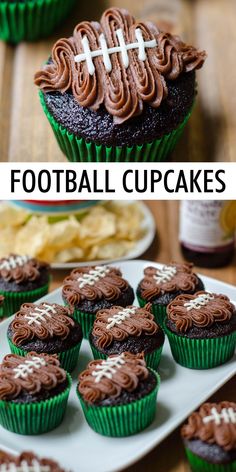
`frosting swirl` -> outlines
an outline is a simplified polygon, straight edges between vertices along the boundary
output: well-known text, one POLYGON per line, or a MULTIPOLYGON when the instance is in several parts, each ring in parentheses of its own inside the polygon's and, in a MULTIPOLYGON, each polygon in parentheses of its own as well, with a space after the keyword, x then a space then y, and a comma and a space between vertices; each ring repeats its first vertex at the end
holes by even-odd
POLYGON ((219 403, 206 403, 201 406, 198 412, 194 412, 188 419, 188 422, 182 427, 181 431, 182 437, 188 440, 199 439, 209 444, 216 444, 226 451, 236 450, 236 403, 227 401, 223 401, 219 403))
POLYGON ((30 257, 26 255, 25 256, 21 256, 14 254, 10 254, 9 256, 0 259, 0 277, 7 282, 13 281, 17 284, 20 284, 24 282, 33 282, 39 279, 43 270, 49 270, 49 264, 30 257))
POLYGON ((154 335, 159 329, 158 325, 154 322, 154 316, 150 313, 151 305, 150 304, 144 308, 140 308, 131 306, 124 308, 118 306, 114 306, 109 309, 100 310, 97 312, 95 321, 93 326, 92 335, 96 337, 96 342, 99 348, 103 349, 112 344, 113 340, 122 341, 131 336, 139 337, 143 334, 148 335, 154 335))
POLYGON ((179 37, 160 31, 155 24, 148 22, 137 22, 125 9, 111 8, 104 12, 99 23, 85 21, 78 24, 75 29, 72 37, 57 41, 52 50, 52 61, 44 66, 35 76, 35 83, 45 92, 59 91, 63 93, 70 90, 75 98, 82 107, 88 107, 96 112, 102 104, 113 118, 115 123, 120 124, 133 117, 142 114, 145 103, 157 109, 168 94, 168 88, 166 80, 176 80, 181 73, 186 73, 202 67, 206 57, 205 51, 200 51, 183 43, 179 37))
POLYGON ((133 392, 138 387, 139 382, 147 378, 149 374, 144 358, 142 354, 135 355, 128 352, 125 352, 118 356, 114 355, 107 358, 107 360, 96 360, 89 363, 86 370, 79 375, 79 384, 78 389, 84 400, 88 403, 93 404, 108 397, 118 397, 122 391, 133 392))
POLYGON ((120 270, 116 268, 107 266, 87 266, 74 269, 68 277, 66 277, 63 283, 62 293, 64 298, 70 305, 74 306, 85 300, 92 300, 90 301, 104 299, 111 301, 118 299, 122 292, 124 292, 129 286, 128 282, 123 278, 120 270))
POLYGON ((60 367, 60 363, 57 355, 39 354, 32 352, 23 357, 12 354, 6 355, 0 367, 0 400, 11 400, 17 398, 23 390, 33 394, 38 393, 44 390, 51 390, 66 380, 66 372, 60 367))
POLYGON ((159 296, 169 292, 175 292, 179 290, 186 292, 190 291, 194 291, 197 285, 198 281, 197 277, 192 271, 193 265, 189 263, 180 264, 174 263, 170 263, 169 265, 164 266, 160 269, 153 267, 149 267, 145 268, 144 273, 144 277, 139 284, 141 295, 145 300, 150 301, 159 296))
POLYGON ((0 451, 0 471, 9 472, 19 472, 24 470, 26 471, 30 470, 32 472, 67 472, 60 467, 58 463, 50 459, 44 458, 40 458, 33 453, 27 451, 22 453, 18 456, 14 456, 4 451, 0 451))
POLYGON ((21 306, 20 311, 18 311, 10 325, 12 332, 12 341, 15 345, 20 346, 25 343, 25 341, 31 340, 35 338, 45 340, 55 337, 65 340, 69 335, 72 329, 75 325, 70 309, 57 304, 52 304, 45 302, 38 305, 31 303, 26 303, 21 306))
POLYGON ((230 301, 228 297, 224 295, 199 291, 193 295, 187 294, 177 296, 167 307, 167 316, 175 325, 179 332, 184 333, 194 326, 200 328, 210 327, 215 323, 224 323, 230 321, 231 318, 235 311, 235 306, 230 301))

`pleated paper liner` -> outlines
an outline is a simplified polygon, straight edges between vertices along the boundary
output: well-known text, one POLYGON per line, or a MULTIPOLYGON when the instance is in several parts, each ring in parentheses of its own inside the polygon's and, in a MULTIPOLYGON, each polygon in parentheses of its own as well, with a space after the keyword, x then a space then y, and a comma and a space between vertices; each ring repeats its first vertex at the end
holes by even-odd
MULTIPOLYGON (((147 366, 148 367, 156 371, 160 362, 163 346, 160 347, 151 353, 146 353, 145 355, 145 359, 147 366)), ((91 342, 90 345, 93 355, 94 359, 107 359, 108 356, 102 353, 98 350, 97 350, 91 342)))
POLYGON ((28 403, 14 403, 10 401, 0 400, 0 424, 6 429, 17 434, 28 435, 36 435, 45 433, 54 429, 62 422, 65 412, 70 390, 72 384, 72 380, 69 374, 67 374, 68 386, 63 392, 51 398, 44 401, 28 403))
POLYGON ((62 151, 66 156, 69 161, 74 162, 153 162, 164 161, 173 149, 175 146, 191 114, 191 110, 180 125, 174 130, 160 139, 157 139, 149 143, 144 143, 143 145, 123 146, 118 146, 108 147, 104 145, 96 145, 95 143, 86 141, 84 138, 80 138, 70 133, 61 125, 53 117, 48 110, 44 98, 44 94, 40 91, 40 99, 42 106, 52 128, 58 143, 62 151))
MULTIPOLYGON (((164 305, 156 304, 152 303, 152 310, 151 310, 155 318, 155 320, 163 329, 164 327, 164 321, 166 317, 166 306, 164 305)), ((142 308, 148 303, 143 298, 136 294, 138 302, 141 308, 142 308)))
POLYGON ((89 313, 83 312, 75 308, 74 310, 73 317, 81 326, 83 334, 84 339, 88 339, 91 329, 92 329, 95 318, 95 314, 91 314, 89 313))
POLYGON ((155 417, 156 409, 156 400, 158 391, 160 384, 160 378, 156 372, 152 371, 157 380, 157 385, 148 395, 138 400, 128 404, 112 406, 96 406, 87 404, 79 393, 77 387, 77 393, 87 422, 94 431, 105 436, 116 437, 123 437, 135 434, 141 431, 150 425, 155 417))
POLYGON ((209 369, 223 364, 229 360, 234 354, 236 342, 236 332, 231 333, 231 334, 216 338, 201 339, 189 338, 185 336, 180 336, 172 332, 165 326, 165 332, 168 337, 173 357, 174 357, 175 361, 185 367, 196 369, 209 369))
MULTIPOLYGON (((66 351, 55 353, 58 355, 58 359, 59 357, 61 367, 67 371, 68 372, 72 372, 76 366, 78 361, 80 348, 81 346, 81 342, 66 351)), ((28 352, 21 348, 17 346, 8 338, 9 348, 10 346, 11 353, 19 355, 23 357, 25 357, 26 356, 28 352)))
POLYGON ((210 463, 203 459, 198 456, 191 451, 187 448, 186 449, 186 454, 191 467, 192 472, 236 472, 236 460, 231 463, 227 464, 216 464, 210 463))
POLYGON ((51 34, 57 25, 59 25, 68 14, 70 10, 75 3, 75 0, 28 0, 21 2, 17 1, 13 2, 6 1, 0 2, 0 39, 13 43, 17 43, 23 40, 32 41, 45 37, 51 34))
POLYGON ((48 293, 49 282, 41 287, 30 291, 15 292, 7 291, 0 290, 0 295, 4 296, 3 308, 1 312, 3 317, 7 317, 12 315, 18 311, 23 303, 30 303, 34 302, 48 293))

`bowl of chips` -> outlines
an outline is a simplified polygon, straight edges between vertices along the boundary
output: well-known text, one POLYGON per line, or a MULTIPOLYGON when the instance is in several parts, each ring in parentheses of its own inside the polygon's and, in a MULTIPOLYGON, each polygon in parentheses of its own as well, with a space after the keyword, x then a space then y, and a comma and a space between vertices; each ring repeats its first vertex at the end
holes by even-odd
POLYGON ((138 257, 146 251, 153 241, 155 234, 155 223, 151 212, 143 202, 136 202, 132 201, 126 202, 107 201, 103 202, 61 202, 61 206, 56 202, 15 202, 1 201, 0 206, 0 258, 10 253, 26 254, 49 262, 53 268, 71 268, 86 264, 102 263, 125 259, 130 259, 138 257))

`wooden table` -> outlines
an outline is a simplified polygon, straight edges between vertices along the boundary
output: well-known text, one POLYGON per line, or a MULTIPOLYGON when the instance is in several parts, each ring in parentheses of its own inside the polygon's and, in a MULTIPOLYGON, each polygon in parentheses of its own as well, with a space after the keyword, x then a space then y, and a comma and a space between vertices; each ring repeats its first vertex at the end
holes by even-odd
POLYGON ((33 76, 50 54, 51 47, 57 38, 70 35, 76 23, 85 19, 98 19, 104 9, 112 5, 127 8, 138 18, 172 22, 174 26, 174 32, 180 33, 186 41, 208 51, 208 58, 204 67, 198 74, 199 93, 195 108, 182 140, 173 154, 172 161, 236 161, 236 96, 235 92, 236 76, 235 60, 236 50, 236 31, 235 27, 236 7, 236 0, 96 0, 90 1, 77 0, 77 4, 69 20, 49 39, 32 44, 21 43, 16 48, 0 43, 0 161, 64 161, 65 159, 58 147, 49 125, 41 109, 36 88, 33 84, 33 76))
MULTIPOLYGON (((151 247, 142 258, 149 260, 167 263, 172 260, 178 261, 182 261, 178 240, 178 202, 161 202, 153 201, 147 203, 154 215, 157 227, 157 235, 154 242, 151 247)), ((179 430, 176 430, 173 434, 168 437, 164 442, 144 458, 143 460, 126 470, 126 472, 164 472, 191 472, 185 459, 184 453, 179 434, 179 430)), ((217 278, 228 283, 236 285, 236 259, 232 264, 226 268, 210 270, 206 269, 199 269, 200 273, 217 278)), ((235 377, 216 393, 213 398, 217 401, 224 400, 235 400, 236 382, 235 377)), ((55 271, 54 278, 51 289, 54 289, 60 286, 67 272, 55 271)))

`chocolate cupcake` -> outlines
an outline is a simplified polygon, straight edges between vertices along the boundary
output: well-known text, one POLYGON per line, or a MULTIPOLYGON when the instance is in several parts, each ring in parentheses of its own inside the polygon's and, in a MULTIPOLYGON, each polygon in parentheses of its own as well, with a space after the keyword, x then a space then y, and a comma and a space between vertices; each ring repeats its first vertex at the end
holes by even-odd
POLYGON ((91 348, 95 359, 105 359, 109 356, 114 354, 118 355, 124 352, 130 352, 134 354, 144 353, 146 363, 149 368, 157 369, 161 356, 164 340, 164 333, 154 320, 154 316, 150 313, 151 303, 143 308, 136 307, 132 305, 125 308, 118 306, 114 306, 111 308, 98 311, 96 317, 89 339, 91 348))
POLYGON ((189 263, 177 264, 179 263, 171 263, 159 269, 152 267, 146 267, 144 270, 144 277, 139 284, 137 290, 137 297, 141 307, 145 306, 146 303, 151 302, 152 304, 152 310, 158 323, 163 327, 164 320, 166 316, 166 306, 178 295, 188 293, 192 294, 200 290, 204 289, 203 283, 195 273, 193 273, 193 265, 189 263))
POLYGON ((21 303, 28 302, 33 302, 47 294, 50 280, 49 272, 50 266, 46 263, 30 257, 26 255, 22 256, 14 254, 10 254, 9 256, 0 259, 0 294, 4 296, 3 312, 4 316, 10 316, 20 309, 21 303))
POLYGON ((224 363, 228 361, 234 354, 236 343, 236 309, 227 296, 218 294, 202 291, 192 295, 179 295, 167 306, 167 318, 165 322, 165 331, 168 337, 173 357, 180 364, 186 367, 197 369, 204 369, 211 368, 224 363))
POLYGON ((81 324, 84 337, 87 338, 91 330, 97 310, 110 308, 115 304, 124 307, 132 304, 134 300, 134 293, 128 282, 122 278, 122 274, 120 270, 114 267, 104 265, 102 266, 87 266, 74 269, 68 277, 66 277, 63 283, 62 294, 64 300, 66 304, 74 307, 74 318, 81 324))
POLYGON ((24 472, 22 471, 29 472, 65 472, 67 471, 58 464, 58 463, 53 460, 46 458, 39 458, 38 456, 31 452, 26 451, 17 456, 10 454, 7 452, 0 450, 0 471, 4 472, 15 472, 19 471, 24 472))
POLYGON ((198 411, 190 415, 186 424, 182 427, 181 432, 187 456, 193 472, 235 472, 236 468, 236 402, 223 401, 219 403, 206 403, 202 405, 198 411))
POLYGON ((146 367, 146 364, 142 354, 135 355, 128 352, 124 352, 118 356, 111 356, 104 360, 96 360, 89 363, 86 370, 80 374, 77 393, 81 403, 86 420, 92 429, 101 434, 107 436, 120 437, 135 434, 147 427, 152 422, 155 415, 156 407, 156 399, 160 381, 159 377, 156 372, 146 367))
POLYGON ((23 304, 14 317, 8 328, 7 334, 11 352, 23 356, 27 355, 27 352, 34 351, 38 353, 57 354, 61 365, 66 371, 72 371, 75 367, 77 363, 81 344, 83 336, 81 327, 72 317, 71 311, 68 307, 64 307, 57 304, 52 304, 43 302, 38 305, 27 303, 23 304))
POLYGON ((78 24, 70 38, 58 40, 53 47, 50 59, 35 76, 35 84, 39 87, 41 103, 61 149, 70 161, 117 162, 126 161, 163 161, 173 148, 183 129, 191 113, 196 93, 195 70, 201 68, 206 58, 206 53, 185 44, 178 37, 162 31, 152 22, 137 22, 127 10, 115 8, 110 8, 104 12, 99 23, 85 21, 78 24))
POLYGON ((56 27, 58 25, 63 21, 74 4, 76 0, 0 0, 0 39, 13 43, 18 43, 21 41, 33 41, 42 38, 51 34, 56 27))
POLYGON ((0 423, 5 429, 19 434, 32 435, 45 433, 55 428, 61 423, 64 416, 72 381, 70 376, 65 370, 60 367, 60 362, 56 355, 40 354, 32 352, 27 354, 25 358, 14 354, 10 354, 5 356, 0 367, 0 423))

